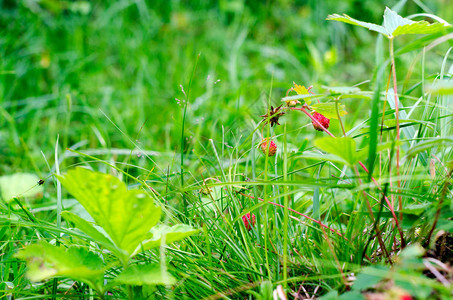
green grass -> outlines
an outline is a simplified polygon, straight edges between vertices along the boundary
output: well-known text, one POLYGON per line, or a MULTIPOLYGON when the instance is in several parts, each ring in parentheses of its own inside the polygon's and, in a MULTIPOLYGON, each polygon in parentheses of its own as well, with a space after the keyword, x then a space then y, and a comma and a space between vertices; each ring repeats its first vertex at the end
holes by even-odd
MULTIPOLYGON (((328 14, 345 13, 357 19, 380 24, 385 6, 377 1, 331 1, 302 3, 237 1, 151 2, 144 1, 92 2, 0 2, 0 176, 26 172, 46 180, 41 191, 35 182, 26 181, 15 190, 17 200, 3 199, 0 203, 0 293, 19 299, 80 298, 98 297, 85 283, 64 278, 32 284, 25 275, 27 264, 13 256, 20 248, 40 240, 80 246, 101 254, 103 248, 95 240, 76 230, 59 213, 67 209, 91 221, 85 210, 64 188, 60 194, 58 181, 52 176, 80 166, 115 175, 130 186, 156 194, 156 204, 163 209, 162 223, 172 225, 182 223, 201 229, 198 234, 156 250, 145 251, 132 259, 131 263, 163 263, 177 280, 176 285, 151 287, 157 299, 266 299, 281 284, 290 298, 327 295, 337 300, 336 293, 349 292, 349 299, 360 299, 360 292, 385 291, 389 297, 405 290, 418 299, 449 299, 452 278, 433 262, 441 277, 423 275, 428 260, 414 245, 434 251, 441 232, 452 232, 450 176, 452 156, 452 95, 428 92, 433 80, 451 80, 451 40, 443 40, 452 30, 425 36, 403 36, 394 41, 400 104, 401 140, 396 146, 395 118, 391 90, 388 42, 365 29, 325 20, 328 14), (348 114, 340 118, 347 136, 354 138, 358 158, 371 171, 370 175, 356 163, 351 167, 315 147, 315 141, 328 134, 314 131, 311 120, 302 111, 287 111, 275 128, 260 123, 269 106, 278 106, 293 82, 312 88, 323 104, 333 100, 324 86, 358 86, 361 92, 340 97, 348 114), (275 157, 265 157, 258 148, 261 138, 273 136, 279 149, 275 157), (395 215, 403 214, 401 226, 408 249, 402 253, 401 238, 383 194, 395 203, 395 215), (241 220, 247 212, 256 215, 256 223, 249 232, 241 220), (396 176, 396 147, 400 147, 400 176, 396 176), (435 219, 439 218, 432 238, 428 239, 435 219), (395 279, 394 285, 384 286, 384 280, 395 279), (397 208, 401 196, 402 210, 397 208)), ((425 11, 453 23, 453 4, 441 0, 423 4, 419 1, 400 1, 402 17, 425 11)), ((109 299, 127 299, 132 290, 112 288, 109 299)), ((329 131, 339 138, 343 133, 340 121, 331 118, 329 131)), ((122 271, 116 265, 106 273, 109 280, 122 271)), ((115 263, 112 253, 103 252, 105 263, 115 263)), ((437 253, 433 259, 443 261, 437 253)))

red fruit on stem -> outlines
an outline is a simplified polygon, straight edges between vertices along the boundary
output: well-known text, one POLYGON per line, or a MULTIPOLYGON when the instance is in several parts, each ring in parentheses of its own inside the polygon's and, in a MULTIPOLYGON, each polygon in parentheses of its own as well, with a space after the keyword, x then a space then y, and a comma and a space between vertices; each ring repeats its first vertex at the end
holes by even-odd
MULTIPOLYGON (((313 118, 319 122, 325 129, 328 129, 329 127, 330 119, 326 118, 326 117, 319 113, 315 112, 313 115, 313 118)), ((319 131, 323 131, 323 128, 317 123, 313 120, 312 121, 312 122, 314 129, 319 131)))
POLYGON ((242 219, 247 230, 250 231, 251 229, 255 224, 256 223, 255 216, 254 214, 247 213, 246 215, 242 216, 242 219))
POLYGON ((262 140, 259 147, 263 153, 264 154, 271 157, 275 155, 277 150, 277 146, 271 139, 268 147, 268 138, 266 138, 262 140))

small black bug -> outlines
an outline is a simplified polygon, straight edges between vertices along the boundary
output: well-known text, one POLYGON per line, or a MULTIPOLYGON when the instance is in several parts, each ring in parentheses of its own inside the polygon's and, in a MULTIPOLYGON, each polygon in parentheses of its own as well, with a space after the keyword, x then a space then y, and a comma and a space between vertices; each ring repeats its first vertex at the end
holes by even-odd
POLYGON ((42 179, 41 178, 38 182, 38 185, 43 185, 44 184, 44 180, 42 179))

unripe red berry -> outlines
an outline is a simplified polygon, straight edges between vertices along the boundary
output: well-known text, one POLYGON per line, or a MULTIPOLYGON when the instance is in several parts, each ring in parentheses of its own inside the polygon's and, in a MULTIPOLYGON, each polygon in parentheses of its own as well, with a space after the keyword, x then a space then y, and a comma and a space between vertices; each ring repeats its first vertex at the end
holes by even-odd
POLYGON ((270 156, 270 157, 275 155, 277 150, 277 146, 271 139, 268 147, 268 143, 269 139, 267 138, 266 138, 262 140, 259 146, 264 155, 270 156))
MULTIPOLYGON (((328 129, 329 127, 330 120, 322 115, 322 114, 316 112, 313 114, 313 118, 317 120, 325 129, 328 129)), ((314 129, 319 131, 323 131, 323 128, 313 120, 312 121, 312 122, 314 129)))
POLYGON ((247 213, 246 215, 242 216, 242 219, 247 230, 250 231, 251 229, 255 224, 256 223, 255 216, 254 214, 247 213))

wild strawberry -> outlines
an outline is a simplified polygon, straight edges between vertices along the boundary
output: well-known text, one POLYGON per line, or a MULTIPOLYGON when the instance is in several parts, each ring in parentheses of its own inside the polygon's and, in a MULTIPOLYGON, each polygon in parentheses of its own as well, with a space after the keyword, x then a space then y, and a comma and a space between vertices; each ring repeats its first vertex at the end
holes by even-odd
POLYGON ((250 231, 251 229, 255 224, 256 223, 255 216, 254 214, 247 213, 246 215, 242 216, 242 219, 247 230, 250 231))
MULTIPOLYGON (((316 112, 313 114, 313 118, 317 120, 325 129, 328 129, 329 127, 330 120, 322 115, 322 114, 316 112)), ((313 120, 312 121, 312 122, 314 129, 319 131, 323 131, 323 128, 313 120)))
POLYGON ((264 154, 271 157, 272 156, 274 156, 277 150, 277 147, 273 140, 268 139, 270 138, 266 138, 262 140, 259 146, 260 148, 263 153, 264 154), (268 147, 268 141, 270 140, 270 143, 268 147))

